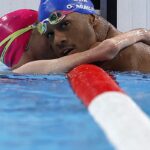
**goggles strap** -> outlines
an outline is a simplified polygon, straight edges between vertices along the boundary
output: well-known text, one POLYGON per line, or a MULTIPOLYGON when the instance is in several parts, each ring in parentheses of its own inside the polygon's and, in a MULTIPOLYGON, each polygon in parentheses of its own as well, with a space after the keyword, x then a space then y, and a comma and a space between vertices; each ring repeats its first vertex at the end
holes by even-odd
POLYGON ((1 46, 7 42, 8 42, 4 48, 0 56, 0 61, 4 63, 4 59, 8 49, 12 42, 18 37, 24 33, 30 30, 35 28, 35 26, 33 25, 31 25, 27 27, 19 30, 13 33, 6 38, 2 41, 0 42, 0 46, 1 46))

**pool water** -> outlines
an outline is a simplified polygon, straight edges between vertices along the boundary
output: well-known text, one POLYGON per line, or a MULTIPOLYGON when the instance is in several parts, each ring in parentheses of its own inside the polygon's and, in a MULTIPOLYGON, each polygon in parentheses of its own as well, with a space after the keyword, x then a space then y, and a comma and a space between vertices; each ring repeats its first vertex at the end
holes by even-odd
POLYGON ((146 114, 150 116, 150 74, 144 74, 137 72, 127 72, 121 73, 115 72, 111 74, 113 74, 120 87, 135 101, 146 114))
MULTIPOLYGON (((67 78, 65 74, 36 75, 17 75, 10 72, 6 73, 4 67, 2 72, 0 76, 0 122, 0 149, 5 150, 50 150, 97 150, 112 150, 114 149, 107 139, 103 130, 98 127, 81 102, 73 92, 71 88, 67 78)), ((140 107, 150 116, 150 104, 149 100, 150 94, 150 74, 132 73, 126 73, 111 72, 111 73, 121 87, 125 90, 127 94, 131 96, 140 107)))
POLYGON ((56 150, 80 150, 87 149, 85 150, 113 149, 111 143, 110 145, 104 134, 95 123, 91 117, 88 113, 86 109, 70 88, 66 75, 62 74, 58 75, 18 75, 8 74, 6 75, 0 75, 0 88, 1 86, 0 95, 0 137, 0 149, 7 150, 42 150, 40 149, 49 150, 49 149, 56 150))

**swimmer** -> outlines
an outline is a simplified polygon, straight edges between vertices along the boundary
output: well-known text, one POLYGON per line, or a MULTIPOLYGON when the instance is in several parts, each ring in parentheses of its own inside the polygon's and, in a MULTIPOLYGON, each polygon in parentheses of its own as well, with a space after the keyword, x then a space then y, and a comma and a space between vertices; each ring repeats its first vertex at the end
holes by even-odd
POLYGON ((21 73, 25 74, 27 73, 32 74, 36 73, 37 74, 59 73, 63 72, 67 72, 77 66, 84 63, 88 63, 108 61, 109 60, 114 59, 117 54, 126 47, 131 45, 137 42, 147 40, 145 40, 147 36, 147 31, 143 29, 137 29, 120 35, 103 41, 102 43, 97 46, 86 51, 80 52, 79 52, 65 56, 56 59, 46 60, 42 60, 34 61, 27 63, 20 67, 12 71, 15 73, 21 73), (137 35, 137 32, 141 33, 137 35))
POLYGON ((51 54, 53 54, 49 49, 48 44, 48 40, 45 36, 41 36, 41 35, 36 29, 36 23, 38 19, 38 12, 34 10, 26 9, 21 9, 9 13, 0 18, 0 58, 1 62, 12 69, 17 68, 28 62, 36 60, 47 59, 52 59, 55 57, 51 54), (34 37, 34 41, 32 43, 32 41, 33 36, 34 37))
POLYGON ((71 55, 67 54, 67 56, 58 56, 56 52, 51 46, 51 42, 49 39, 48 35, 41 33, 45 29, 41 23, 37 23, 37 18, 38 16, 37 11, 25 9, 21 9, 10 13, 0 18, 0 58, 2 62, 12 69, 13 72, 18 73, 36 73, 45 74, 55 72, 64 72, 68 71, 74 67, 83 63, 91 63, 99 61, 100 62, 107 61, 113 59, 122 49, 139 41, 150 42, 150 41, 147 41, 147 36, 149 36, 149 31, 143 29, 139 29, 128 32, 115 37, 110 39, 105 40, 96 46, 90 46, 89 50, 81 52, 76 53, 71 55))
MULTIPOLYGON (((124 34, 119 31, 111 24, 101 17, 96 15, 92 2, 89 0, 84 1, 74 0, 65 0, 61 1, 57 0, 42 0, 39 9, 39 20, 45 29, 42 34, 46 36, 49 40, 50 44, 52 47, 54 53, 57 57, 61 57, 75 53, 82 52, 94 47, 98 49, 98 51, 103 51, 99 47, 102 41, 115 37, 122 34, 124 36, 124 40, 119 41, 114 44, 119 47, 120 42, 128 41, 128 35, 124 34)), ((122 71, 133 71, 150 72, 150 46, 147 44, 150 44, 148 40, 150 39, 149 34, 150 31, 145 30, 147 38, 142 41, 146 43, 138 43, 130 46, 126 46, 124 50, 119 52, 114 58, 108 61, 101 60, 97 60, 96 64, 107 70, 122 71)), ((144 33, 139 30, 134 34, 137 36, 142 36, 144 33)))

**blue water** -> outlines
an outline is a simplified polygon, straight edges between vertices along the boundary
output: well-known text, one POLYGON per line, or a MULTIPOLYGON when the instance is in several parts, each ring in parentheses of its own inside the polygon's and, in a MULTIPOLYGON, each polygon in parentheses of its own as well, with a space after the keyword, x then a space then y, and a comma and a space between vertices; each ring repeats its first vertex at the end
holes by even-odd
POLYGON ((64 74, 58 75, 18 75, 8 74, 6 75, 0 75, 0 88, 1 86, 0 95, 0 149, 5 150, 50 150, 48 149, 57 150, 93 150, 91 149, 98 150, 102 149, 105 150, 113 150, 112 145, 108 141, 103 132, 95 123, 83 105, 73 92, 71 89, 67 79, 64 74))
POLYGON ((120 87, 135 101, 146 114, 150 116, 150 74, 143 74, 138 72, 134 72, 130 73, 128 72, 120 73, 116 72, 111 74, 115 75, 114 76, 120 87))
MULTIPOLYGON (((68 82, 68 80, 65 74, 37 75, 16 75, 9 72, 7 73, 5 72, 0 75, 0 121, 0 149, 5 150, 50 150, 112 150, 114 149, 107 139, 103 130, 98 127, 81 102, 76 96, 73 92, 68 82)), ((150 96, 150 74, 130 73, 122 73, 114 72, 110 74, 112 74, 120 86, 125 90, 127 94, 131 96, 140 107, 150 116, 150 104, 149 100, 150 96)))

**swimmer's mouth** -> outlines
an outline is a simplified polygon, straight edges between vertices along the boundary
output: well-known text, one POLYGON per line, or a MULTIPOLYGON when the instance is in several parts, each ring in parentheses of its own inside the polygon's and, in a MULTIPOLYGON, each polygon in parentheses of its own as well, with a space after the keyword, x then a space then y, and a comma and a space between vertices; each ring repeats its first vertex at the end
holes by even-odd
POLYGON ((72 51, 76 49, 73 48, 66 48, 65 50, 64 48, 63 55, 66 56, 70 54, 72 54, 72 51))

